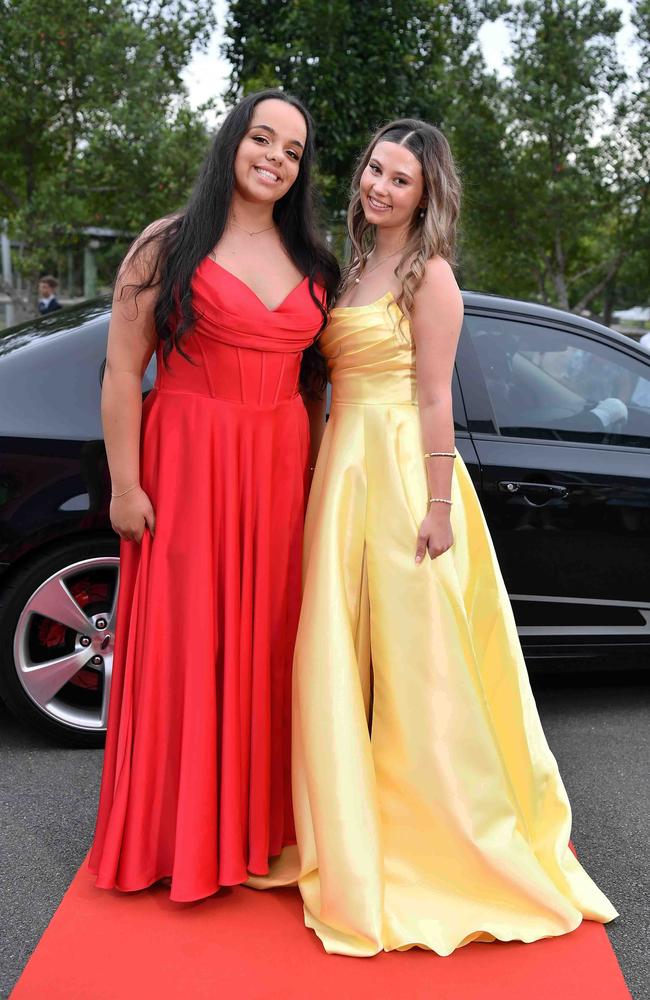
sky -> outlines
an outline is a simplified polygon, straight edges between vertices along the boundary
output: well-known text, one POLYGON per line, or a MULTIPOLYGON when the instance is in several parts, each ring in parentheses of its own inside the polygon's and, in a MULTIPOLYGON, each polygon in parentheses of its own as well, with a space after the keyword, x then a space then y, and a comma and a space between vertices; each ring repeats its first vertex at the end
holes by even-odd
MULTIPOLYGON (((228 5, 226 0, 215 0, 218 26, 212 37, 208 51, 196 54, 184 73, 184 77, 192 106, 196 107, 212 97, 220 95, 225 89, 230 72, 228 63, 220 54, 219 50, 222 40, 222 31, 228 5)), ((487 66, 501 76, 507 73, 506 60, 510 49, 508 29, 504 21, 501 19, 484 24, 479 33, 479 39, 487 66)), ((623 15, 623 26, 617 40, 621 60, 633 71, 639 62, 633 41, 634 31, 630 22, 630 0, 608 0, 607 6, 621 11, 623 15)), ((217 115, 210 115, 210 119, 213 124, 217 115)))
MULTIPOLYGON (((502 18, 496 21, 485 23, 479 32, 479 36, 484 57, 489 68, 501 75, 507 73, 505 62, 510 48, 509 44, 508 29, 502 18)), ((639 61, 634 42, 634 29, 630 21, 631 3, 627 0, 608 0, 607 7, 621 11, 623 18, 623 26, 617 39, 620 60, 625 63, 633 70, 637 68, 639 61)))

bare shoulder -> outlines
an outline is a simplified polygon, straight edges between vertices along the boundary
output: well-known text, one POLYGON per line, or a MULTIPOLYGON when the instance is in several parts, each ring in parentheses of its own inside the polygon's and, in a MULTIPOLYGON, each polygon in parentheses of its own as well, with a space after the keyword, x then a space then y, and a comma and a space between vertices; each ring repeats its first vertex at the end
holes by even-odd
POLYGON ((158 242, 157 237, 161 236, 173 220, 173 216, 168 216, 155 220, 145 227, 133 242, 125 258, 125 262, 144 248, 148 248, 155 249, 158 242))
POLYGON ((135 242, 143 241, 162 233, 173 222, 180 217, 176 214, 171 214, 155 220, 145 227, 145 228, 135 242))
POLYGON ((429 259, 425 265, 425 283, 429 283, 433 282, 440 283, 448 283, 457 286, 456 280, 451 266, 447 260, 441 256, 436 256, 429 259))
POLYGON ((134 240, 121 263, 118 274, 118 282, 133 281, 140 282, 145 280, 156 268, 160 243, 160 239, 174 216, 167 216, 156 220, 149 224, 134 240))
POLYGON ((416 310, 421 300, 429 306, 435 303, 440 307, 444 305, 449 308, 462 308, 462 297, 452 267, 444 258, 438 256, 428 260, 425 266, 425 273, 424 278, 415 296, 416 310))
POLYGON ((429 325, 433 322, 460 328, 463 316, 463 302, 461 293, 452 268, 444 258, 438 256, 426 261, 424 278, 414 297, 414 318, 429 325))

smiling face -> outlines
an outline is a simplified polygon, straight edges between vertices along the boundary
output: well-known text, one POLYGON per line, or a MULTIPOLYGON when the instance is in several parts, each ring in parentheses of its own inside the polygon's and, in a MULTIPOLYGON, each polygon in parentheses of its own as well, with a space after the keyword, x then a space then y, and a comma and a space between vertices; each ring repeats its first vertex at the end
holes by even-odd
POLYGON ((422 168, 417 158, 404 146, 388 141, 380 141, 375 146, 360 179, 360 194, 362 207, 367 220, 370 224, 380 227, 410 228, 414 217, 426 201, 422 168))
POLYGON ((238 147, 234 165, 236 192, 248 202, 275 202, 282 198, 290 188, 298 175, 300 162, 307 141, 307 125, 300 111, 287 102, 276 99, 267 99, 256 105, 248 128, 238 147))

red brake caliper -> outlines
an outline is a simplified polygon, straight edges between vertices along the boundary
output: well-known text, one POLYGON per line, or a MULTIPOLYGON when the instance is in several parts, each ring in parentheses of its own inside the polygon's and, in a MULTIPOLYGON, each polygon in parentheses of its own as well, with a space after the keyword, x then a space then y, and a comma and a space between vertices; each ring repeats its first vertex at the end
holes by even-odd
MULTIPOLYGON (((70 587, 70 591, 81 608, 92 606, 97 608, 96 613, 108 606, 109 594, 109 585, 105 581, 80 578, 70 587)), ((63 624, 43 617, 38 625, 38 640, 42 647, 55 650, 57 646, 64 647, 67 629, 63 624)), ((76 686, 88 690, 98 690, 100 677, 97 671, 84 667, 69 681, 76 686)))

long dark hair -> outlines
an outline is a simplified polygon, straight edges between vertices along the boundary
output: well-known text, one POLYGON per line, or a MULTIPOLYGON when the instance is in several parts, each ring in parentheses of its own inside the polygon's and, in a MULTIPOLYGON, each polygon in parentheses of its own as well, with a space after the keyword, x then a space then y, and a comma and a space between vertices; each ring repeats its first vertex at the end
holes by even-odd
MULTIPOLYGON (((142 283, 128 286, 135 289, 135 295, 147 288, 159 288, 154 310, 155 327, 159 338, 164 342, 163 355, 166 360, 174 348, 187 358, 182 342, 197 320, 192 301, 191 282, 196 268, 221 239, 227 223, 235 181, 234 163, 239 145, 249 126, 256 105, 267 99, 281 100, 295 107, 305 119, 307 135, 298 174, 291 188, 274 204, 273 215, 286 251, 301 273, 307 276, 310 294, 322 315, 321 332, 326 324, 339 279, 339 266, 320 235, 315 216, 313 183, 311 173, 314 156, 314 128, 310 114, 298 99, 280 90, 268 89, 245 96, 226 116, 210 148, 185 209, 153 226, 137 243, 134 253, 143 260, 143 250, 147 260, 147 272, 142 283), (324 307, 313 289, 315 280, 325 288, 326 302, 324 307)), ((321 393, 325 386, 324 360, 315 346, 304 352, 301 370, 301 388, 308 393, 321 393)))

